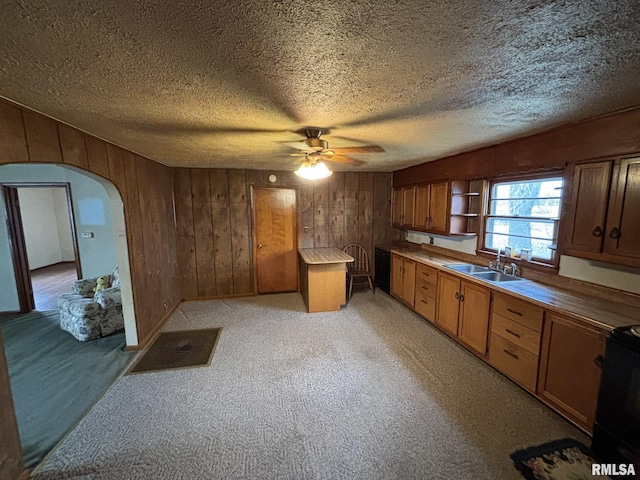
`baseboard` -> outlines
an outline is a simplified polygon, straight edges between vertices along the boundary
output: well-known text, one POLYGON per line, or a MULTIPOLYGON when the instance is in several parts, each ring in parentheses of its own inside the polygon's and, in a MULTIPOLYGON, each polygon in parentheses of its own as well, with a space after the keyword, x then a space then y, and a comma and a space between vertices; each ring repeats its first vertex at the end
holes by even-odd
POLYGON ((162 318, 158 323, 142 341, 138 345, 132 346, 126 346, 125 351, 138 351, 144 349, 156 336, 159 331, 169 318, 175 311, 182 302, 183 301, 178 301, 162 318))
POLYGON ((234 298, 238 298, 255 296, 258 295, 254 292, 250 292, 248 293, 236 294, 232 294, 217 296, 199 297, 187 298, 183 298, 182 301, 197 301, 216 300, 234 298))

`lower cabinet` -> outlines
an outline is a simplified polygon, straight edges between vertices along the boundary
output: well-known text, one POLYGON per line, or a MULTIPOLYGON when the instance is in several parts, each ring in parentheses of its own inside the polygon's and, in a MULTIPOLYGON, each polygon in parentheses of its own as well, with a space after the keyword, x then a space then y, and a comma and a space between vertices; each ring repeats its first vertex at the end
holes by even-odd
POLYGON ((441 273, 439 278, 438 297, 438 313, 436 317, 436 323, 444 330, 457 337, 463 343, 482 357, 486 356, 487 338, 491 295, 490 290, 474 283, 466 282, 452 275, 441 273))
POLYGON ((594 423, 601 372, 601 366, 605 348, 606 332, 584 326, 560 315, 547 312, 543 335, 541 360, 538 385, 538 394, 559 411, 591 433, 594 423))
POLYGON ((391 294, 413 308, 414 305, 415 295, 416 261, 412 260, 399 255, 393 254, 392 259, 391 294))
POLYGON ((437 284, 437 270, 431 267, 418 263, 416 267, 415 302, 415 311, 431 322, 435 322, 436 316, 437 284))

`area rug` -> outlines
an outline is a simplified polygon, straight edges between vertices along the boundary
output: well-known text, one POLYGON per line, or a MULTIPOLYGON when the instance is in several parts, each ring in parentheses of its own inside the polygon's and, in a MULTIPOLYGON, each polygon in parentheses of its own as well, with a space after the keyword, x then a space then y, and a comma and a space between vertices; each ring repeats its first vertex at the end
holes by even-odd
POLYGON ((162 370, 186 368, 209 365, 211 361, 219 335, 220 328, 212 328, 210 329, 188 330, 161 332, 151 346, 131 369, 129 373, 139 373, 162 370))
POLYGON ((577 440, 570 438, 566 438, 513 452, 510 456, 517 470, 528 480, 557 480, 608 479, 611 477, 592 475, 592 464, 598 463, 589 449, 577 440))

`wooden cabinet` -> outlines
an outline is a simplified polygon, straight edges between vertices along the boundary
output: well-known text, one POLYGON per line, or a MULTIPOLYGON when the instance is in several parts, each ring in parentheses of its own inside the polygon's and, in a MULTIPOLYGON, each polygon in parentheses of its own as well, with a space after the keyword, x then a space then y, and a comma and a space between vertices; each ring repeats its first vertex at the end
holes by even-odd
POLYGON ((405 187, 393 190, 392 224, 396 226, 406 228, 412 228, 414 224, 415 210, 415 199, 416 193, 414 187, 405 187))
POLYGON ((604 353, 606 332, 587 327, 561 315, 547 313, 543 335, 541 360, 538 384, 538 394, 552 406, 590 432, 592 431, 596 408, 601 372, 601 364, 604 353))
POLYGON ((451 199, 450 214, 449 235, 477 235, 479 226, 478 221, 482 206, 482 196, 484 189, 484 183, 482 180, 468 181, 454 181, 451 182, 451 199))
POLYGON ((452 275, 441 273, 439 279, 436 324, 441 328, 452 335, 457 336, 462 343, 483 357, 486 355, 487 335, 489 320, 490 298, 490 290, 473 283, 464 281, 452 275))
POLYGON ((392 258, 391 294, 413 308, 414 305, 415 295, 416 262, 412 260, 393 253, 392 258))
POLYGON ((544 314, 542 308, 500 293, 495 293, 494 298, 491 319, 491 331, 488 360, 491 365, 531 392, 535 392, 537 382, 539 358, 541 335, 544 314))
POLYGON ((640 227, 637 217, 640 210, 640 157, 633 157, 574 165, 573 170, 569 213, 564 223, 563 246, 562 253, 607 262, 636 266, 640 266, 640 227))
POLYGON ((415 300, 415 311, 431 322, 435 322, 436 314, 437 286, 437 269, 418 263, 416 267, 415 300))

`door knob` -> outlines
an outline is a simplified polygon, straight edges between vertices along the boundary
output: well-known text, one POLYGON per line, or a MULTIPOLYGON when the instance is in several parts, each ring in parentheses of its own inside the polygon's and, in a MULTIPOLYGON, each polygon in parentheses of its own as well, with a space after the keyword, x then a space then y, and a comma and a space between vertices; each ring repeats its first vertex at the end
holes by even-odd
POLYGON ((262 244, 258 244, 257 247, 257 249, 261 249, 262 248, 262 244))

